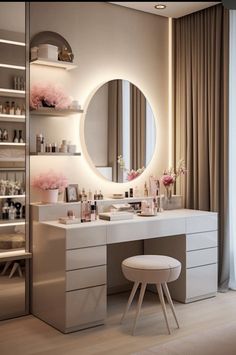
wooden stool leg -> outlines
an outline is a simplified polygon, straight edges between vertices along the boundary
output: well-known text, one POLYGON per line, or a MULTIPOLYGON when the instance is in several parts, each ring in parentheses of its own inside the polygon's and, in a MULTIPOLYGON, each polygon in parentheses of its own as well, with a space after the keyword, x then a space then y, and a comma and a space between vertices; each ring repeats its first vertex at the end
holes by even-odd
POLYGON ((132 334, 134 335, 136 327, 137 321, 138 320, 141 308, 141 307, 143 300, 144 295, 147 283, 142 283, 139 297, 137 308, 135 319, 134 323, 133 330, 132 334))
POLYGON ((5 274, 9 267, 12 263, 12 261, 7 261, 5 264, 4 268, 1 274, 1 275, 5 275, 5 274))
POLYGON ((171 309, 176 322, 178 328, 180 328, 177 318, 174 307, 169 291, 167 284, 168 283, 164 283, 162 284, 164 291, 164 292, 166 296, 171 309))
POLYGON ((163 294, 161 285, 159 284, 156 285, 159 297, 162 307, 165 319, 169 334, 171 334, 170 328, 168 322, 167 313, 166 309, 165 302, 163 294))
POLYGON ((121 319, 120 323, 122 323, 125 318, 132 303, 134 297, 136 293, 137 289, 139 285, 139 282, 135 282, 134 284, 131 292, 127 303, 126 308, 121 319))

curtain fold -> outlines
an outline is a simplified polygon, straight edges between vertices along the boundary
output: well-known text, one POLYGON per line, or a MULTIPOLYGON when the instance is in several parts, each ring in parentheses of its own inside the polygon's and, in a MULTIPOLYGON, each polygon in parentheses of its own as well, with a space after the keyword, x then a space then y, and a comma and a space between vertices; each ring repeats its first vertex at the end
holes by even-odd
POLYGON ((119 166, 117 160, 119 155, 123 155, 123 145, 122 140, 123 120, 122 97, 122 80, 113 80, 108 83, 108 164, 112 169, 112 181, 119 182, 123 182, 123 173, 119 166))
POLYGON ((146 166, 146 101, 145 97, 139 89, 134 85, 130 83, 130 98, 131 102, 130 109, 130 142, 131 142, 130 146, 131 168, 135 170, 146 166))
POLYGON ((220 4, 175 20, 174 25, 174 72, 175 94, 174 107, 175 147, 175 163, 181 158, 185 159, 187 170, 186 176, 177 187, 179 193, 184 194, 185 207, 209 211, 219 211, 219 284, 221 290, 227 289, 229 278, 229 242, 227 216, 228 175, 228 72, 229 50, 228 46, 229 38, 229 26, 228 11, 220 4))

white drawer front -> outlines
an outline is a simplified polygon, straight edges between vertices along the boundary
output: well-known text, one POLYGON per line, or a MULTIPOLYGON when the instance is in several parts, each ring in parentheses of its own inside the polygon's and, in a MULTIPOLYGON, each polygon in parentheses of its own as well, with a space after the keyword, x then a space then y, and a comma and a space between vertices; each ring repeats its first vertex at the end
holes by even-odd
POLYGON ((210 264, 215 263, 217 263, 217 260, 218 248, 211 248, 207 249, 191 251, 187 252, 186 259, 186 267, 188 268, 192 268, 198 266, 210 264))
POLYGON ((199 216, 191 217, 186 218, 186 234, 193 233, 203 232, 210 231, 218 230, 217 213, 208 212, 210 213, 208 214, 199 216))
POLYGON ((126 241, 139 240, 147 238, 152 238, 165 236, 172 235, 185 234, 185 218, 179 218, 168 220, 156 220, 146 219, 142 217, 138 217, 141 219, 135 223, 123 222, 122 224, 112 225, 107 225, 107 244, 122 242, 126 241))
POLYGON ((186 299, 191 298, 203 296, 212 293, 216 293, 217 291, 217 264, 210 264, 212 265, 208 265, 200 267, 189 269, 186 272, 186 299))
POLYGON ((93 268, 84 269, 69 271, 66 274, 66 291, 76 290, 78 289, 106 284, 106 266, 104 265, 105 266, 91 267, 93 268))
POLYGON ((105 245, 106 243, 106 227, 104 226, 101 226, 97 227, 89 227, 84 228, 72 229, 67 231, 66 242, 66 249, 73 249, 87 247, 99 245, 105 245))
POLYGON ((99 246, 95 247, 70 250, 66 251, 66 271, 89 267, 102 265, 106 264, 106 246, 99 246))
POLYGON ((66 328, 76 327, 84 324, 85 325, 89 323, 94 322, 105 319, 106 315, 106 300, 107 294, 106 285, 103 286, 93 287, 81 290, 73 291, 66 293, 66 328))
POLYGON ((192 234, 188 234, 186 237, 186 250, 188 251, 207 248, 217 247, 218 243, 218 235, 217 231, 213 231, 211 232, 200 233, 192 234))

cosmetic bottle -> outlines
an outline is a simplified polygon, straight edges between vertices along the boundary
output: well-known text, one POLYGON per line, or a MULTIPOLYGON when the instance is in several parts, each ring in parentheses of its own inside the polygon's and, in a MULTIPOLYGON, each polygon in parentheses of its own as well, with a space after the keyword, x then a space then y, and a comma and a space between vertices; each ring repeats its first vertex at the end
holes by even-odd
POLYGON ((95 213, 95 220, 99 219, 98 218, 98 208, 96 200, 94 203, 95 213))
POLYGON ((6 114, 10 114, 10 105, 8 100, 6 103, 5 110, 6 110, 6 114))
POLYGON ((89 188, 88 196, 88 200, 91 201, 92 199, 92 193, 90 189, 89 188))
POLYGON ((147 197, 148 197, 148 191, 147 184, 145 181, 144 188, 144 196, 147 197))
POLYGON ((61 153, 67 153, 67 141, 66 140, 62 140, 61 149, 61 153))
POLYGON ((81 223, 84 223, 86 220, 86 202, 82 201, 81 204, 81 223))
POLYGON ((2 140, 6 142, 7 140, 8 142, 8 131, 5 129, 4 128, 2 135, 2 140))
POLYGON ((14 134, 13 141, 14 143, 18 143, 19 142, 17 134, 17 130, 14 130, 14 134))
POLYGON ((15 113, 15 102, 12 101, 11 106, 9 111, 10 115, 14 115, 15 113))
POLYGON ((128 191, 125 191, 125 198, 128 198, 129 196, 129 195, 128 191))
POLYGON ((83 187, 82 191, 82 195, 81 198, 82 196, 82 201, 87 201, 87 193, 86 195, 85 190, 83 187))
POLYGON ((15 218, 15 209, 13 205, 11 205, 9 209, 9 220, 14 220, 15 218))
POLYGON ((15 111, 15 115, 21 115, 21 113, 22 115, 21 110, 19 106, 17 106, 15 111))
POLYGON ((90 201, 87 201, 86 204, 85 220, 87 222, 91 222, 91 205, 90 201))
POLYGON ((19 130, 19 143, 24 143, 24 141, 22 135, 22 130, 19 130))
POLYGON ((3 139, 3 132, 1 128, 0 129, 0 141, 4 140, 3 139))
POLYGON ((95 221, 96 219, 96 208, 95 204, 91 204, 91 221, 95 221))
POLYGON ((41 151, 41 142, 43 137, 42 133, 38 134, 36 136, 36 153, 42 152, 41 151))
POLYGON ((129 197, 133 198, 133 188, 130 188, 129 191, 129 197))
POLYGON ((52 153, 55 153, 56 151, 56 143, 52 143, 52 153))
POLYGON ((42 135, 40 145, 40 151, 38 152, 44 153, 45 151, 45 147, 44 138, 42 135))
POLYGON ((97 200, 98 198, 97 190, 95 190, 94 196, 94 200, 97 200))
POLYGON ((0 114, 3 113, 3 106, 1 102, 0 105, 0 114))
POLYGON ((153 214, 156 215, 157 215, 158 208, 157 199, 157 198, 153 198, 153 214))
POLYGON ((135 198, 140 197, 139 194, 140 196, 139 188, 138 190, 138 186, 135 186, 134 191, 134 197, 137 197, 135 198))
POLYGON ((103 196, 101 190, 100 191, 98 195, 98 200, 103 200, 103 196))

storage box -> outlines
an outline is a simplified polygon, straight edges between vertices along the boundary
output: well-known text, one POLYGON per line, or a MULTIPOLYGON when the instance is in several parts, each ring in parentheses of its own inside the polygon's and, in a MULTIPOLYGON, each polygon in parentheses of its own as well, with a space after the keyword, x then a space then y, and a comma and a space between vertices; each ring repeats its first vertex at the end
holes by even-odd
POLYGON ((38 47, 38 57, 41 58, 52 60, 58 61, 58 47, 53 45, 47 44, 40 44, 38 47))

